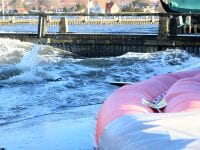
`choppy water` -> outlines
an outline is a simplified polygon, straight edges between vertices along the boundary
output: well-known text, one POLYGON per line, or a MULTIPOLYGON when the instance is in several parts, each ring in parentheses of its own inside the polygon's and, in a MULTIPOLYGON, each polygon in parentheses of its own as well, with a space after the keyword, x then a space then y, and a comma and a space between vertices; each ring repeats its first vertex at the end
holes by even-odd
POLYGON ((79 58, 69 52, 47 46, 21 42, 17 40, 5 39, 0 39, 0 125, 4 125, 10 123, 21 120, 58 112, 69 109, 72 107, 77 107, 85 105, 90 105, 102 103, 106 97, 118 87, 109 84, 108 81, 126 81, 133 82, 140 81, 158 74, 170 72, 174 72, 179 70, 200 67, 200 60, 198 57, 192 56, 183 50, 168 50, 164 52, 141 54, 143 53, 128 53, 120 57, 100 58, 79 58))

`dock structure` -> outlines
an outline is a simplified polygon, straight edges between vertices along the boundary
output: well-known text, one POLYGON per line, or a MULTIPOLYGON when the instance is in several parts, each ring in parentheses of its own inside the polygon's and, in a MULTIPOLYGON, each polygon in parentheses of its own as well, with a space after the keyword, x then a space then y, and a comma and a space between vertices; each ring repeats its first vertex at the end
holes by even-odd
MULTIPOLYGON (((152 52, 161 51, 170 48, 176 49, 177 48, 182 49, 195 54, 200 55, 200 27, 199 22, 193 22, 192 18, 200 18, 200 14, 182 13, 181 14, 175 13, 151 13, 153 14, 145 13, 127 13, 125 14, 90 14, 90 17, 99 16, 121 17, 127 16, 136 17, 140 17, 157 18, 159 23, 158 30, 158 34, 144 34, 122 33, 74 33, 68 32, 68 28, 69 20, 65 17, 75 16, 80 17, 84 17, 89 15, 87 14, 34 14, 38 19, 38 29, 37 33, 0 33, 0 37, 19 39, 23 41, 36 42, 49 45, 69 51, 81 56, 88 57, 97 57, 118 56, 123 54, 127 52, 152 52), (48 33, 47 29, 49 25, 49 17, 53 16, 60 16, 59 27, 59 33, 48 33), (180 25, 180 17, 184 18, 185 22, 180 25)), ((20 16, 23 14, 7 14, 6 17, 20 16)), ((30 16, 30 14, 26 14, 25 16, 30 16)))

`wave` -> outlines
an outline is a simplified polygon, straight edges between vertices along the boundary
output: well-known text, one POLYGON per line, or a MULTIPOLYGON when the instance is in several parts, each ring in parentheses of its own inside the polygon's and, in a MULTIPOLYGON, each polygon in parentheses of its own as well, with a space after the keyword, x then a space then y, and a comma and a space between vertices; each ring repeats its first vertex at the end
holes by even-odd
POLYGON ((0 58, 0 67, 0 83, 9 84, 15 84, 36 83, 43 82, 57 81, 61 80, 61 76, 60 78, 54 71, 49 71, 51 67, 52 66, 63 61, 63 59, 69 58, 74 59, 72 58, 76 56, 75 55, 67 51, 65 51, 49 46, 42 45, 29 43, 25 42, 20 42, 19 40, 3 39, 2 38, 0 45, 0 51, 2 54, 0 58), (20 55, 15 55, 18 54, 20 55))

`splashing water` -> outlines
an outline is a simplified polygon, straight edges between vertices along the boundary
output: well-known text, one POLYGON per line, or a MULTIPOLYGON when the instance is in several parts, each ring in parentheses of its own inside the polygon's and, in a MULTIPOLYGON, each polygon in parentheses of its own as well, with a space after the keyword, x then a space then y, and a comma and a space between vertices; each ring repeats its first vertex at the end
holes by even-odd
POLYGON ((44 80, 54 80, 59 78, 59 76, 58 75, 54 75, 46 72, 41 63, 42 61, 40 57, 39 56, 39 52, 42 52, 44 48, 45 47, 37 44, 34 44, 30 51, 27 51, 21 59, 22 60, 11 68, 13 69, 7 69, 7 67, 5 71, 5 68, 1 73, 1 78, 5 80, 6 78, 7 80, 1 83, 7 83, 11 84, 11 83, 15 84, 26 83, 33 83, 40 82, 44 80))
POLYGON ((13 64, 18 63, 25 52, 27 52, 27 51, 33 44, 31 43, 23 42, 23 44, 18 40, 2 39, 0 39, 0 66, 9 64, 13 64))
POLYGON ((33 49, 32 47, 31 51, 27 52, 22 58, 19 64, 17 64, 17 67, 20 68, 30 68, 36 66, 38 62, 38 53, 41 49, 43 47, 38 46, 40 45, 34 44, 33 49))

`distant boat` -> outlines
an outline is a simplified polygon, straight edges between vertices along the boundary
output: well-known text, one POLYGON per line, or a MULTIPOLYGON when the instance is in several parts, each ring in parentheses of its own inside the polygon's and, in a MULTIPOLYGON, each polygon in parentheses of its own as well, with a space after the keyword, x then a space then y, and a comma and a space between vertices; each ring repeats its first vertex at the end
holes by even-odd
POLYGON ((198 0, 160 0, 163 8, 164 8, 166 12, 171 12, 171 13, 175 12, 180 13, 190 13, 188 12, 195 13, 200 13, 200 1, 198 0))

